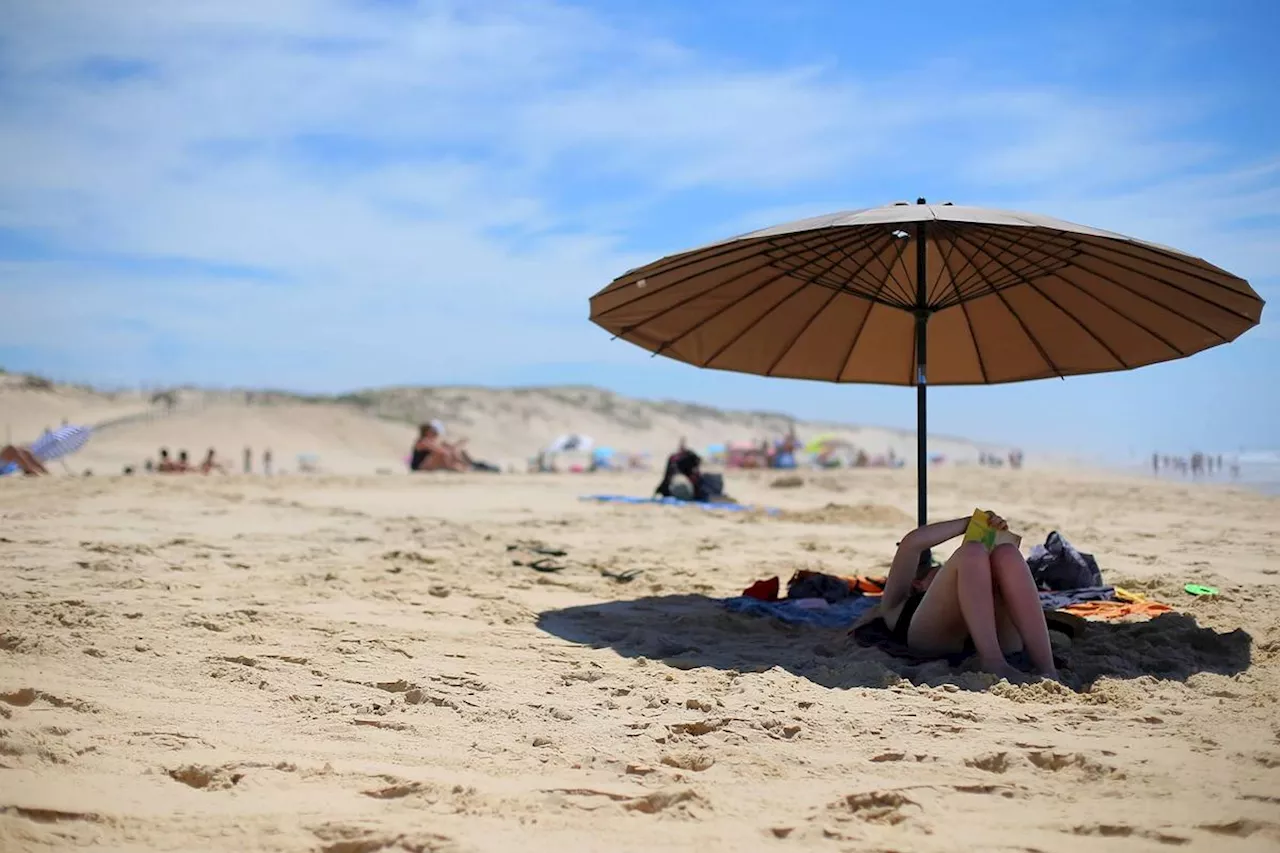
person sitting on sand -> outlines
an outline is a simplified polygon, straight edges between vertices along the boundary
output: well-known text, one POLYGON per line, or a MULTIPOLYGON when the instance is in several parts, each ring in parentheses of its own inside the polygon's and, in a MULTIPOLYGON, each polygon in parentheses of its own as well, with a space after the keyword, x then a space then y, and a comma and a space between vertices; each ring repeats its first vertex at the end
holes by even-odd
POLYGON ((199 467, 199 471, 204 474, 208 474, 214 471, 221 473, 226 473, 225 466, 216 461, 215 448, 210 448, 208 451, 204 460, 199 467))
POLYGON ((410 463, 410 471, 429 471, 448 470, 460 472, 470 470, 471 467, 455 446, 443 441, 440 436, 440 432, 434 422, 421 424, 418 438, 413 447, 410 463))
POLYGON ((0 474, 19 472, 29 476, 48 475, 49 473, 40 460, 33 455, 28 448, 14 445, 7 445, 0 449, 0 474))
POLYGON ((177 462, 175 464, 175 471, 182 473, 192 472, 192 468, 187 450, 180 450, 178 456, 177 462))
POLYGON ((676 474, 684 476, 689 482, 693 500, 703 502, 709 500, 710 494, 705 484, 701 469, 701 457, 686 446, 682 438, 678 451, 668 456, 663 478, 654 493, 662 497, 673 497, 672 484, 676 474))
MULTIPOLYGON (((895 638, 915 654, 927 657, 943 657, 962 652, 972 644, 984 670, 1012 679, 1022 675, 1006 661, 1006 654, 1025 650, 1041 676, 1058 679, 1041 601, 1026 561, 1013 544, 999 544, 989 553, 982 543, 965 541, 940 568, 921 556, 934 547, 964 534, 971 519, 967 517, 920 527, 906 534, 899 543, 880 603, 864 621, 879 617, 895 638)), ((1008 529, 1004 520, 992 514, 992 526, 1001 530, 1008 529)))
POLYGON ((159 460, 155 470, 160 473, 174 473, 178 471, 178 467, 171 458, 167 448, 161 448, 159 451, 159 460))

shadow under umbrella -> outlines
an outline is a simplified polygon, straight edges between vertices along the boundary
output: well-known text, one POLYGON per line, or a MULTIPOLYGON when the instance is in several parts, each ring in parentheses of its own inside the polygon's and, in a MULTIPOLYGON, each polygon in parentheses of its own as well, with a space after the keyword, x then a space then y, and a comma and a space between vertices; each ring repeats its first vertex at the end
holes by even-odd
MULTIPOLYGON (((657 660, 678 669, 710 668, 743 673, 760 673, 776 667, 829 688, 886 688, 904 679, 918 685, 954 684, 964 689, 985 690, 995 683, 991 675, 976 670, 972 661, 923 660, 889 653, 882 645, 859 643, 847 628, 831 629, 789 625, 767 618, 730 612, 719 599, 692 594, 655 596, 544 611, 537 620, 539 629, 568 641, 597 648, 610 648, 625 657, 657 660)), ((1064 681, 1076 689, 1086 689, 1102 677, 1129 679, 1144 677, 1182 681, 1197 673, 1236 674, 1249 668, 1253 638, 1241 628, 1227 633, 1199 626, 1191 616, 1169 612, 1146 622, 1114 623, 1073 620, 1074 637, 1055 636, 1055 648, 1064 681)))

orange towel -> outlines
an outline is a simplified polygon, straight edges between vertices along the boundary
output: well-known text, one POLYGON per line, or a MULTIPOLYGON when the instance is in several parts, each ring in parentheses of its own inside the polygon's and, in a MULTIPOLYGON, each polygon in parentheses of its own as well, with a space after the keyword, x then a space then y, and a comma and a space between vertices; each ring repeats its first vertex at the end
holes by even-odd
POLYGON ((1153 617, 1162 613, 1172 612, 1173 608, 1162 603, 1147 601, 1132 602, 1110 601, 1091 601, 1072 604, 1060 610, 1091 620, 1115 620, 1131 616, 1142 616, 1153 617))
MULTIPOLYGON (((846 582, 851 590, 869 596, 878 596, 883 594, 884 589, 887 578, 882 576, 858 576, 835 576, 846 582)), ((787 585, 813 575, 819 575, 824 573, 801 569, 795 572, 787 585)))

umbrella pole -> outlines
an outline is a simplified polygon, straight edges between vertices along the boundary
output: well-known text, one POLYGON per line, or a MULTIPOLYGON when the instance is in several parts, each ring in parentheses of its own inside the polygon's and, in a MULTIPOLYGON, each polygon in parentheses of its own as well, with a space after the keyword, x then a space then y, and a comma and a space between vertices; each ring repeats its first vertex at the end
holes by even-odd
MULTIPOLYGON (((927 266, 926 262, 927 234, 926 224, 922 222, 917 226, 916 241, 917 256, 916 285, 917 304, 915 310, 916 334, 917 436, 917 519, 919 527, 924 527, 928 522, 927 476, 927 326, 929 313, 927 305, 927 266)), ((920 560, 922 566, 930 564, 932 560, 931 550, 927 549, 922 552, 920 560)))

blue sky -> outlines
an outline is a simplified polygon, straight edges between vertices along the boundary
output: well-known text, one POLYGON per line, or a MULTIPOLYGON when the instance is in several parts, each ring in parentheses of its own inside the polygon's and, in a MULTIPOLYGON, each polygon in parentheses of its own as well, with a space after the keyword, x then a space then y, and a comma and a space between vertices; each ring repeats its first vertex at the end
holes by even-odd
MULTIPOLYGON (((573 3, 358 0, 0 3, 0 366, 110 384, 189 382, 334 390, 390 384, 596 384, 631 393, 907 427, 914 423, 913 390, 767 380, 699 370, 640 352, 587 323, 587 297, 626 269, 683 248, 799 216, 915 198, 1030 210, 1173 245, 1244 276, 1272 303, 1280 296, 1280 68, 1274 45, 1280 14, 1271 2, 944 3, 876 4, 835 0, 573 3)), ((931 393, 931 423, 938 432, 1118 456, 1161 450, 1267 448, 1280 444, 1280 316, 1269 306, 1262 325, 1228 347, 1131 373, 931 393)))

